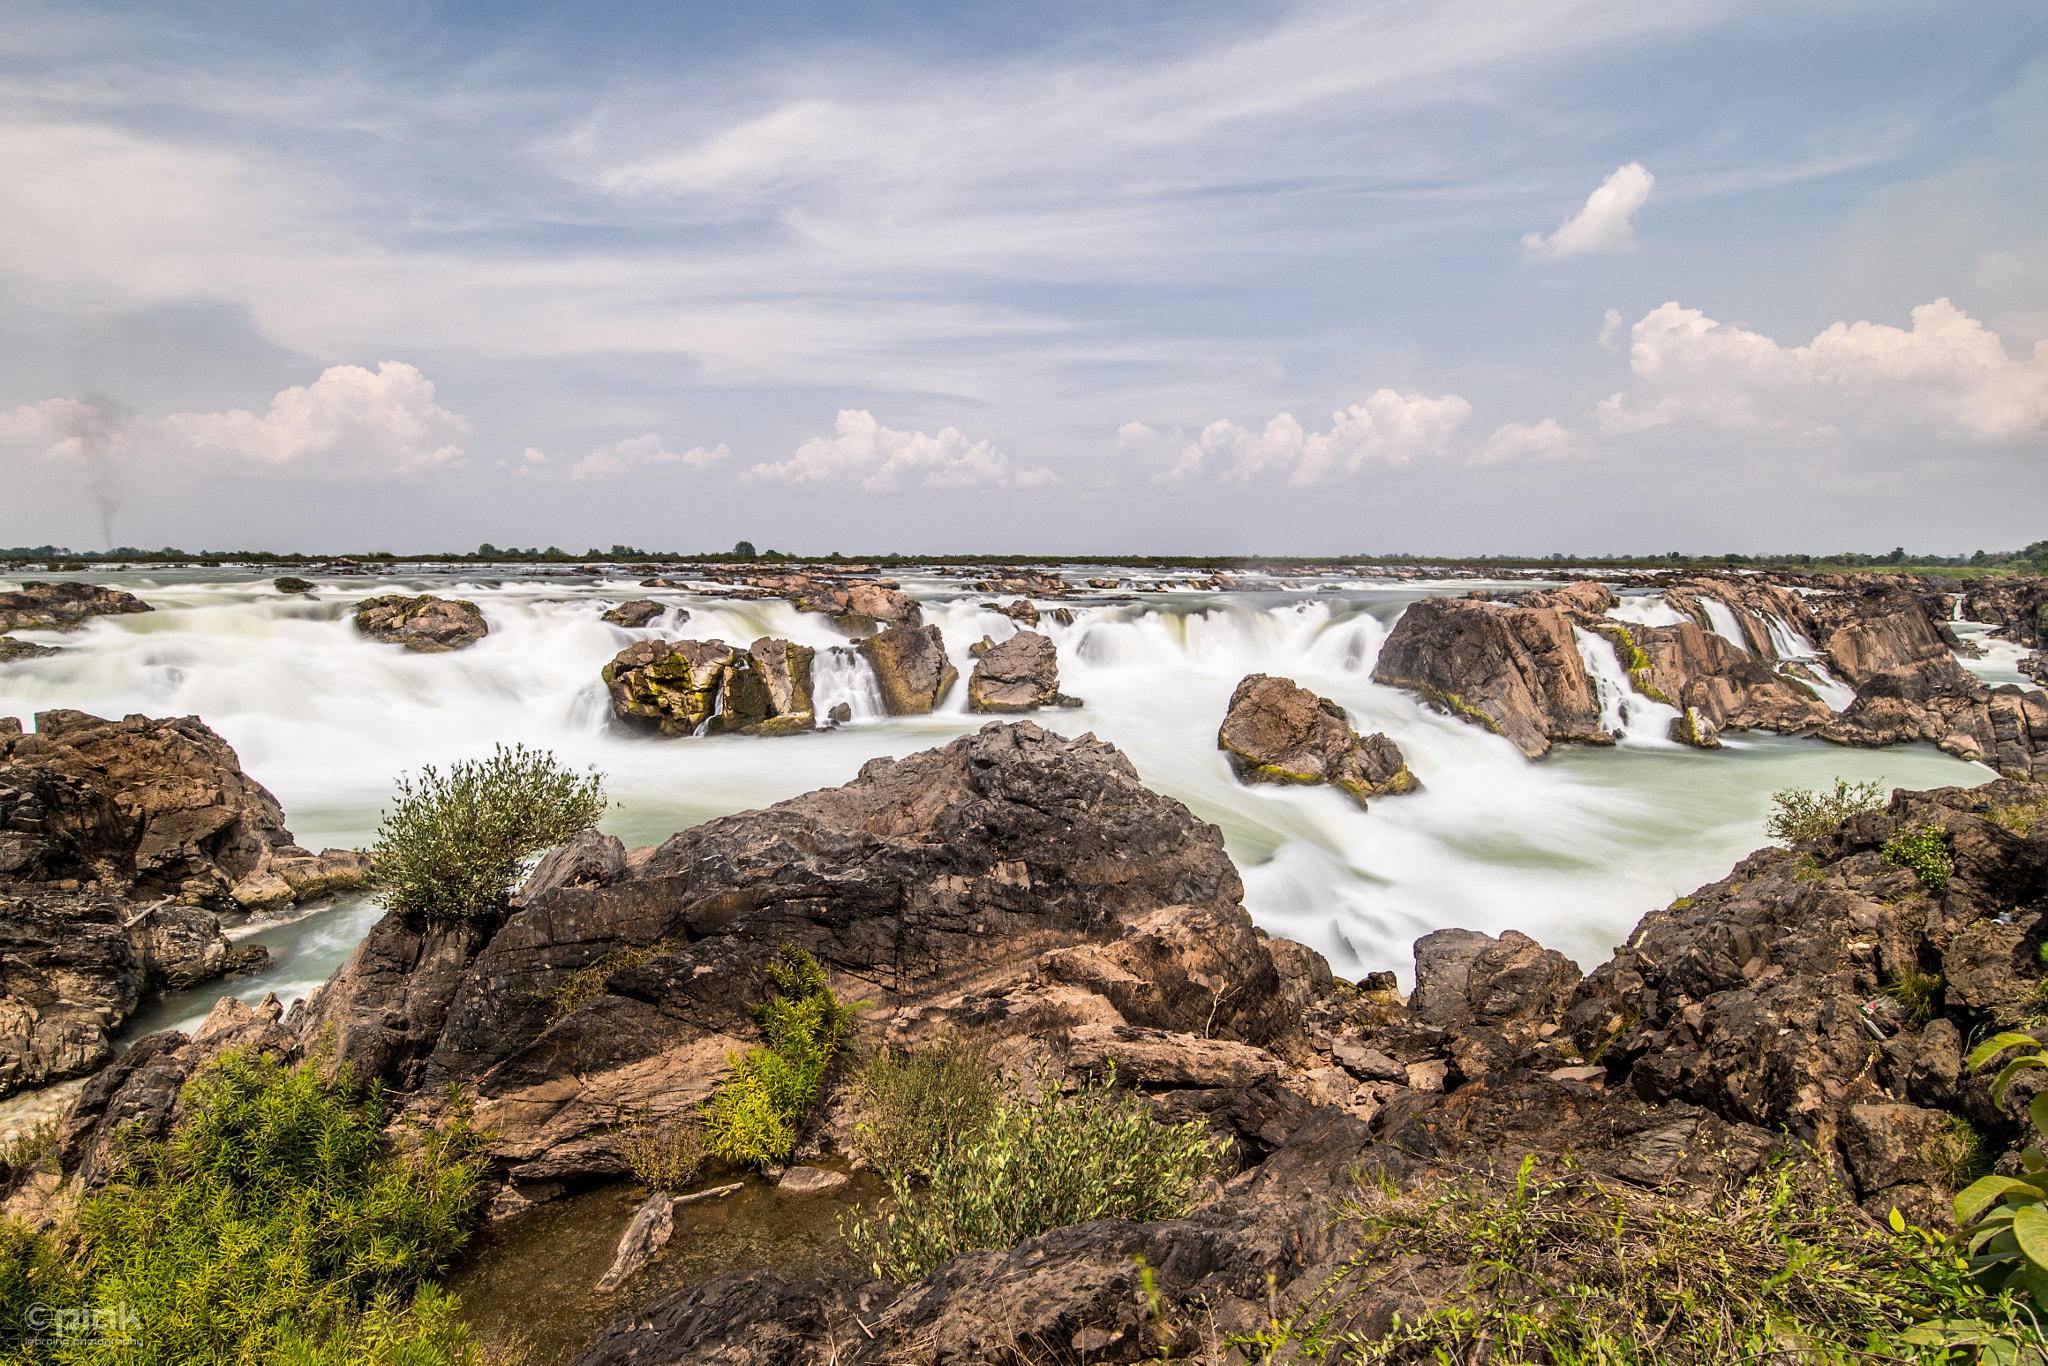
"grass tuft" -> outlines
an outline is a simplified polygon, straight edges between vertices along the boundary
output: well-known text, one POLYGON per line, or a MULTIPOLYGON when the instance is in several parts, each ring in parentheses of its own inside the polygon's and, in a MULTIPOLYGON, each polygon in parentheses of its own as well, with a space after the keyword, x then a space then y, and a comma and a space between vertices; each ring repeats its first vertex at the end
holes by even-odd
POLYGON ((991 1065, 987 1041, 969 1036, 908 1051, 883 1044, 864 1053, 853 1069, 847 1089, 858 1099, 862 1118, 856 1128, 857 1145, 864 1159, 886 1175, 924 1175, 935 1158, 985 1127, 1003 1100, 1000 1078, 991 1065))

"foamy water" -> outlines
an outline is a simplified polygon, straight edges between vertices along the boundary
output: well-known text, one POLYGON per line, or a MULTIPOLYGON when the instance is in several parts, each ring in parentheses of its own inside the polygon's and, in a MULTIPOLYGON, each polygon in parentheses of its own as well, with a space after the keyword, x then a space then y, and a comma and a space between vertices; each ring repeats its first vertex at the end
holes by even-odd
MULTIPOLYGON (((1142 601, 1071 603, 1073 624, 1042 623, 1059 648, 1063 689, 1087 705, 1035 718, 1064 734, 1091 731, 1128 752, 1144 780, 1220 826, 1247 883, 1247 905, 1262 927, 1320 948, 1344 977, 1388 967, 1408 976, 1412 939, 1434 928, 1520 929, 1594 967, 1646 912, 1714 878, 1759 844, 1772 790, 1849 778, 1912 787, 1981 783, 1990 771, 1919 746, 1872 753, 1777 736, 1729 736, 1718 753, 1677 746, 1664 737, 1672 712, 1632 693, 1609 652, 1588 647, 1604 709, 1625 737, 1614 749, 1566 748, 1529 764, 1508 742, 1369 681, 1376 654, 1405 605, 1432 592, 1466 592, 1473 583, 1384 587, 1352 579, 1338 593, 1147 593, 1142 601), (1237 785, 1214 739, 1232 688, 1251 671, 1286 676, 1345 705, 1360 732, 1387 731, 1401 747, 1424 788, 1361 811, 1334 791, 1237 785)), ((867 759, 937 746, 986 722, 963 709, 970 643, 1019 629, 951 579, 905 580, 943 634, 964 680, 938 715, 885 718, 870 677, 828 619, 777 601, 716 601, 621 580, 333 580, 311 600, 282 597, 248 574, 91 576, 138 592, 155 613, 102 619, 72 636, 24 635, 70 648, 61 656, 0 667, 0 715, 66 706, 107 716, 197 714, 235 746, 246 770, 276 793, 303 845, 367 845, 398 773, 487 754, 494 742, 522 742, 603 772, 614 807, 602 825, 632 845, 654 842, 685 826, 851 779, 867 759), (612 732, 597 670, 629 642, 655 636, 717 637, 739 646, 768 635, 819 648, 819 709, 846 700, 857 719, 835 731, 792 737, 645 738, 612 732), (355 600, 395 590, 471 598, 492 628, 482 643, 452 655, 416 655, 359 637, 349 618, 355 600), (604 607, 641 596, 686 609, 633 631, 601 622, 604 607)), ((274 988, 287 1002, 326 978, 379 913, 361 896, 234 932, 272 947, 272 968, 233 985, 246 1000, 274 988)), ((130 1031, 195 1023, 220 994, 217 986, 168 997, 130 1031)), ((1662 600, 1631 598, 1617 615, 1660 621, 1662 600)))

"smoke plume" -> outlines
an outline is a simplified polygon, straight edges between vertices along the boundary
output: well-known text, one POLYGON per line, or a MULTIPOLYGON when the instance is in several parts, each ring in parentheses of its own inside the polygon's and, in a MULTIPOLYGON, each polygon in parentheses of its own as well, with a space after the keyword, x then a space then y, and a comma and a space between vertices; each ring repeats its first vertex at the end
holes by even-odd
POLYGON ((113 549, 112 523, 127 497, 127 464, 135 415, 133 410, 103 394, 90 394, 68 411, 63 423, 67 437, 77 443, 77 449, 87 468, 86 490, 97 511, 106 548, 113 549))

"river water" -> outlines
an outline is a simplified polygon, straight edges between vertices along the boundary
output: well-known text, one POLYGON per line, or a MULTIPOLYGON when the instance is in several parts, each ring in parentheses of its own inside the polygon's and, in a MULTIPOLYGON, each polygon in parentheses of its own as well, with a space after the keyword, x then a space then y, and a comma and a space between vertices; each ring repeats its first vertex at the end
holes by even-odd
MULTIPOLYGON (((1469 580, 1421 585, 1334 578, 1304 581, 1305 592, 1143 592, 1071 602, 1073 624, 1043 623, 1059 650, 1063 689, 1087 705, 1036 719, 1067 734, 1091 731, 1129 753, 1144 780, 1221 827, 1260 926, 1319 948, 1343 977, 1383 968, 1409 974, 1411 941, 1433 928, 1519 929, 1593 967, 1650 910, 1720 875, 1759 844, 1773 790, 1870 779, 1915 788, 1986 781, 1990 771, 1922 747, 1848 751, 1805 738, 1729 736, 1718 753, 1683 748, 1662 738, 1669 711, 1625 693, 1625 680, 1600 651, 1604 703, 1628 736, 1613 749, 1565 747, 1530 764, 1509 743, 1369 680, 1392 621, 1418 597, 1488 586, 1469 580), (1366 813, 1328 789, 1245 788, 1234 781, 1214 738, 1232 688, 1249 672, 1285 675, 1347 707, 1358 730, 1390 733, 1423 783, 1419 794, 1375 801, 1366 813)), ((367 845, 399 773, 488 754, 494 742, 522 742, 603 772, 614 805, 602 827, 637 846, 701 821, 850 780, 866 760, 940 745, 988 720, 965 712, 964 680, 938 715, 882 717, 863 663, 827 652, 848 643, 828 619, 777 601, 734 601, 592 577, 329 578, 311 598, 282 596, 252 570, 90 575, 139 594, 155 612, 99 619, 79 633, 22 637, 67 647, 61 655, 0 667, 0 716, 66 706, 106 716, 196 714, 234 745, 246 770, 279 796, 296 837, 307 847, 367 845), (622 647, 652 635, 717 637, 738 645, 769 635, 820 648, 821 707, 845 699, 856 719, 835 731, 792 737, 645 738, 612 732, 598 670, 622 647), (349 617, 361 597, 403 590, 469 598, 483 609, 491 634, 461 653, 421 656, 359 637, 349 617), (639 631, 602 623, 603 608, 642 596, 683 608, 639 631)), ((247 1000, 274 989, 287 1003, 328 977, 380 912, 361 895, 230 931, 270 946, 272 966, 230 985, 247 1000)), ((942 632, 965 680, 971 642, 1017 629, 960 580, 935 574, 899 576, 942 632)), ((129 1032, 197 1023, 223 987, 171 994, 135 1021, 129 1032)), ((1990 681, 2019 680, 1996 654, 1969 664, 1990 681)), ((1661 601, 1630 599, 1620 614, 1656 620, 1661 601)), ((1127 574, 1076 567, 1070 579, 1127 574)))

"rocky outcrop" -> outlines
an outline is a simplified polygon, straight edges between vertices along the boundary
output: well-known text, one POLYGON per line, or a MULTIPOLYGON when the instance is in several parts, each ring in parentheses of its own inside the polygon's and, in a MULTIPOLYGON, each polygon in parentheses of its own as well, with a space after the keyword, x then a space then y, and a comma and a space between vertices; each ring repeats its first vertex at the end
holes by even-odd
POLYGON ((1892 588, 1863 593, 1847 592, 1813 595, 1808 601, 1821 632, 1818 638, 1836 675, 1859 687, 1880 674, 1910 674, 1931 666, 1940 671, 1954 668, 1951 644, 1919 595, 1892 588))
POLYGON ((937 626, 915 627, 897 626, 862 641, 858 648, 872 667, 885 707, 890 715, 921 715, 930 713, 943 701, 958 680, 958 671, 947 657, 944 640, 937 626))
POLYGON ((212 912, 160 902, 140 907, 118 896, 0 886, 0 1097, 18 1089, 90 1074, 112 1057, 112 1038, 151 992, 164 986, 186 987, 263 964, 268 955, 259 945, 240 951, 228 942, 212 912))
POLYGON ((10 663, 55 655, 62 652, 58 647, 44 646, 32 642, 17 640, 7 635, 0 635, 0 664, 10 663))
POLYGON ((845 631, 871 631, 879 627, 915 627, 921 620, 921 608, 900 590, 896 581, 838 577, 809 573, 749 575, 738 581, 763 595, 785 597, 801 611, 828 614, 845 631))
POLYGON ((296 595, 310 594, 317 586, 311 581, 293 576, 283 576, 273 580, 273 586, 278 593, 296 595))
POLYGON ((1899 743, 1928 742, 1955 756, 1987 764, 2005 777, 2048 779, 2048 693, 2008 684, 1987 688, 1946 657, 1918 669, 1882 673, 1864 681, 1851 705, 1818 735, 1828 742, 1863 747, 1881 747, 1899 743))
MULTIPOLYGON (((660 616, 667 609, 661 604, 645 598, 621 603, 603 613, 601 618, 606 622, 628 628, 643 627, 660 616)), ((688 611, 678 609, 679 621, 687 621, 689 617, 688 611)))
POLYGON ((130 593, 100 585, 72 582, 55 583, 28 581, 20 590, 0 593, 0 634, 19 629, 70 631, 82 628, 92 617, 147 612, 154 609, 130 593))
POLYGON ((1713 731, 1761 729, 1781 733, 1799 733, 1829 724, 1836 716, 1808 684, 1766 666, 1724 637, 1690 622, 1658 628, 1611 622, 1601 631, 1623 655, 1632 683, 1639 692, 1688 712, 1685 723, 1696 728, 1703 719, 1713 731))
POLYGON ((422 653, 449 652, 475 644, 489 632, 479 607, 466 600, 448 600, 426 595, 415 596, 391 595, 367 599, 358 605, 354 619, 358 631, 374 640, 402 645, 409 650, 422 653))
POLYGON ((1524 607, 1478 599, 1430 598, 1410 605, 1399 618, 1376 662, 1372 678, 1381 684, 1417 690, 1431 705, 1503 736, 1531 759, 1546 755, 1554 741, 1612 744, 1612 737, 1601 727, 1599 699, 1566 617, 1555 607, 1524 607))
POLYGON ((2001 579, 1981 579, 1973 582, 1962 598, 1961 608, 1964 618, 1993 625, 1995 634, 2022 646, 2038 648, 2048 644, 2048 578, 2030 576, 2001 579))
POLYGON ((1065 581, 1058 576, 1037 571, 1018 569, 1004 569, 986 578, 976 580, 973 586, 979 592, 994 594, 1015 594, 1027 598, 1057 598, 1067 596, 1072 592, 1065 581))
POLYGON ((1082 701, 1060 693, 1056 645, 1049 637, 1026 629, 997 644, 986 637, 969 649, 976 659, 968 684, 967 705, 971 713, 1014 713, 1038 710, 1044 706, 1079 707, 1082 701))
POLYGON ((708 734, 781 735, 804 733, 817 727, 811 688, 814 649, 764 637, 743 651, 720 640, 643 641, 619 653, 601 672, 616 718, 626 725, 678 736, 708 734))
POLYGON ((1335 703, 1296 685, 1292 680, 1253 673, 1242 680, 1233 693, 1217 739, 1239 781, 1249 783, 1328 784, 1346 793, 1364 807, 1370 797, 1414 792, 1418 784, 1395 743, 1382 732, 1363 737, 1351 729, 1345 711, 1335 703))

